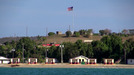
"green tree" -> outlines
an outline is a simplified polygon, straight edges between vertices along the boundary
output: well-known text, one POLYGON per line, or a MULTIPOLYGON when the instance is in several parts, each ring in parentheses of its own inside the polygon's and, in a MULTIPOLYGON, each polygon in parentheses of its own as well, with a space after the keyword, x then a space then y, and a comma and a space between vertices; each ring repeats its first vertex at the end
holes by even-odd
POLYGON ((66 36, 69 37, 73 34, 72 33, 71 31, 66 31, 66 36))
POLYGON ((108 49, 107 45, 100 41, 93 41, 92 44, 94 56, 95 59, 96 57, 98 62, 102 62, 103 57, 104 58, 107 58, 108 57, 107 53, 108 49))
POLYGON ((87 53, 86 51, 87 55, 86 53, 87 57, 92 58, 94 56, 93 49, 92 45, 90 44, 88 44, 87 49, 87 53))
POLYGON ((81 35, 85 36, 86 32, 86 30, 79 30, 80 35, 81 35))
POLYGON ((88 29, 86 32, 86 37, 89 37, 93 31, 92 29, 88 29))
POLYGON ((79 37, 80 35, 80 33, 76 31, 75 30, 74 35, 75 37, 79 37))
POLYGON ((105 35, 105 31, 103 30, 99 30, 99 32, 101 36, 105 35))
POLYGON ((108 47, 109 52, 108 50, 109 58, 114 58, 115 60, 115 61, 119 59, 121 59, 121 58, 123 55, 123 46, 121 37, 120 37, 116 35, 112 35, 110 36, 106 36, 101 39, 101 41, 107 45, 108 47))
POLYGON ((16 49, 15 53, 16 57, 21 57, 22 58, 23 57, 22 52, 23 54, 23 47, 25 50, 24 51, 24 55, 26 59, 32 56, 32 52, 34 49, 34 48, 36 45, 35 41, 34 41, 27 37, 23 37, 25 38, 22 38, 17 42, 16 49))
POLYGON ((53 32, 49 32, 48 35, 51 36, 56 34, 53 32))

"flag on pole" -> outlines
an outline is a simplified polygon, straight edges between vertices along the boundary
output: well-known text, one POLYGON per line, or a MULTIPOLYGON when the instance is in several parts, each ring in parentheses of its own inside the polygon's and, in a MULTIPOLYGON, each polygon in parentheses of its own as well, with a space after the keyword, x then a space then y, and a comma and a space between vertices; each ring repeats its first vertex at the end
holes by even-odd
POLYGON ((72 7, 68 7, 68 11, 73 11, 73 5, 72 7))

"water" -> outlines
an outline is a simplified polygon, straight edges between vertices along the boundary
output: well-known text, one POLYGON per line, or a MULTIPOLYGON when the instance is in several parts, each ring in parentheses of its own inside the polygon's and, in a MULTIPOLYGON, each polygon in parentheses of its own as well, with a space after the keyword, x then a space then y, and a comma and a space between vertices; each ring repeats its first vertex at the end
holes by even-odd
POLYGON ((0 75, 134 75, 134 69, 117 69, 103 68, 99 69, 101 68, 0 68, 0 75))

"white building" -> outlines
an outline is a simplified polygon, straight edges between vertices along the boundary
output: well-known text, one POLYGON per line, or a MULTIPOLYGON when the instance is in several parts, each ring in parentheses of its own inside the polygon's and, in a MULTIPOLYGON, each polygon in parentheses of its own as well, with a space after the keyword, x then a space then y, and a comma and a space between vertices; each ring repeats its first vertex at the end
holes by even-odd
POLYGON ((72 58, 69 59, 70 64, 82 64, 84 62, 86 64, 96 64, 97 63, 97 59, 85 57, 86 56, 80 55, 82 56, 79 56, 72 58))
POLYGON ((127 64, 134 64, 134 59, 127 59, 127 64))
POLYGON ((11 61, 9 59, 2 56, 0 56, 0 64, 7 64, 11 61))

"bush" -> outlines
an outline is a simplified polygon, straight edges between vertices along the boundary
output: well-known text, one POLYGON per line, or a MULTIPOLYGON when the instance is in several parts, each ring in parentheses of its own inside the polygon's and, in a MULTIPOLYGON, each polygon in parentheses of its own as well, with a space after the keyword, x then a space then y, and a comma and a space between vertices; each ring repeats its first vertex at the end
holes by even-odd
POLYGON ((66 36, 69 37, 72 35, 71 31, 66 31, 66 36))
POLYGON ((54 32, 49 32, 48 35, 51 36, 55 34, 54 32))
POLYGON ((75 31, 74 34, 75 37, 79 37, 80 35, 80 33, 75 31))

